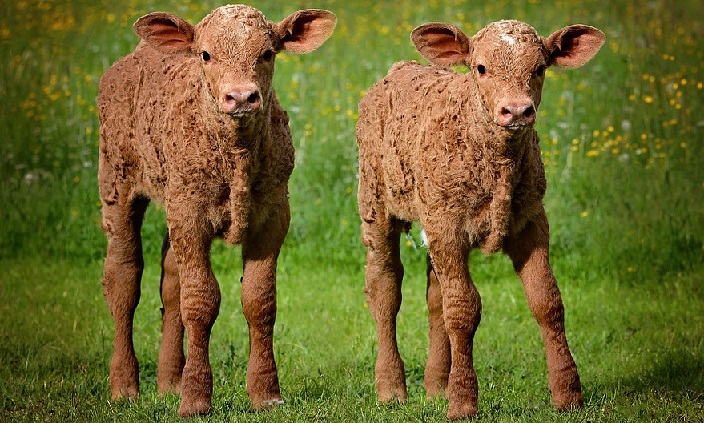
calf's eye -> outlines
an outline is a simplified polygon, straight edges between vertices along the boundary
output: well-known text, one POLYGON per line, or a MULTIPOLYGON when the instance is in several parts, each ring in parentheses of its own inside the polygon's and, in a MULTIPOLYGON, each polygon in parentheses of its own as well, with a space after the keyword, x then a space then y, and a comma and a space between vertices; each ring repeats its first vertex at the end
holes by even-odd
POLYGON ((477 72, 481 75, 485 75, 486 73, 486 69, 484 65, 478 65, 477 68, 477 72))
POLYGON ((208 62, 211 60, 211 56, 210 55, 207 51, 203 51, 201 54, 202 59, 204 62, 208 62))

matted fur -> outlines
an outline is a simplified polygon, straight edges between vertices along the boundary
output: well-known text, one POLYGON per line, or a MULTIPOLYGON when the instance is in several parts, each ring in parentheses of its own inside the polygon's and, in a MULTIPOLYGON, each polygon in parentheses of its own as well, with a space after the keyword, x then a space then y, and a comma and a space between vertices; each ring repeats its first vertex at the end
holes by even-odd
POLYGON ((178 414, 186 416, 207 413, 211 410, 212 376, 208 355, 210 332, 219 310, 220 291, 210 265, 210 247, 214 237, 222 237, 228 244, 241 244, 243 256, 242 307, 249 326, 250 356, 247 373, 247 390, 255 408, 262 408, 282 402, 272 344, 276 307, 276 260, 289 226, 288 181, 294 165, 294 151, 286 112, 281 108, 272 87, 275 54, 283 49, 298 53, 312 52, 328 38, 335 27, 335 15, 323 10, 299 10, 279 23, 268 22, 261 12, 249 6, 220 6, 195 26, 174 15, 157 11, 139 19, 133 27, 142 40, 136 50, 113 65, 101 79, 98 100, 100 123, 99 189, 103 208, 103 228, 108 240, 103 282, 105 296, 115 323, 114 353, 110 368, 110 384, 113 398, 136 397, 139 393, 138 365, 132 339, 132 321, 139 298, 143 262, 140 231, 143 215, 149 201, 161 202, 165 208, 170 240, 164 244, 162 284, 163 317, 162 340, 157 378, 160 393, 171 391, 183 394, 178 414), (183 347, 184 329, 188 336, 187 359, 183 347))
POLYGON ((469 39, 457 26, 433 22, 414 29, 411 37, 420 53, 435 65, 425 66, 411 61, 393 65, 386 77, 374 85, 360 102, 357 128, 360 174, 358 199, 363 241, 367 249, 366 285, 367 301, 376 322, 379 350, 376 365, 376 384, 380 401, 406 400, 405 374, 395 335, 395 320, 400 306, 403 271, 399 251, 399 235, 417 220, 425 230, 429 249, 428 290, 430 349, 424 383, 429 396, 445 394, 449 397, 449 419, 471 417, 477 414, 477 382, 472 359, 473 338, 481 317, 481 299, 469 275, 467 262, 470 249, 480 248, 488 254, 502 250, 509 255, 525 287, 529 305, 541 329, 545 343, 553 401, 560 410, 582 405, 580 380, 565 337, 563 304, 548 259, 548 225, 542 201, 547 186, 537 135, 533 127, 540 102, 545 69, 549 66, 578 67, 590 60, 604 42, 603 32, 583 24, 566 27, 542 39, 531 26, 517 20, 492 23, 469 39), (462 75, 444 66, 467 65, 471 71, 462 75))

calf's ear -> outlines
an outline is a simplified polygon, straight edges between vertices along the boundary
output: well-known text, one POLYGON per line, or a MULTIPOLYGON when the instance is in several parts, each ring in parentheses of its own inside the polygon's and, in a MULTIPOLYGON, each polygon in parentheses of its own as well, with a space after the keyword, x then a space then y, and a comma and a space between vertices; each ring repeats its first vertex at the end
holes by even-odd
POLYGON ((193 42, 194 36, 194 26, 177 16, 172 14, 161 12, 153 12, 138 19, 133 26, 134 30, 141 39, 156 49, 164 53, 182 53, 189 52, 193 42))
POLYGON ((296 11, 279 23, 274 25, 274 29, 278 34, 281 40, 283 49, 290 52, 299 54, 312 52, 323 44, 331 35, 336 25, 336 17, 333 13, 326 10, 311 9, 296 11))
POLYGON ((464 64, 469 54, 470 42, 466 34, 452 24, 432 22, 424 24, 414 29, 411 34, 411 39, 420 54, 432 63, 441 66, 448 66, 460 64, 464 64))
POLYGON ((545 44, 550 55, 549 64, 569 68, 576 68, 585 64, 595 56, 605 41, 605 36, 603 32, 596 28, 585 25, 572 25, 563 28, 555 32, 545 39, 545 44))

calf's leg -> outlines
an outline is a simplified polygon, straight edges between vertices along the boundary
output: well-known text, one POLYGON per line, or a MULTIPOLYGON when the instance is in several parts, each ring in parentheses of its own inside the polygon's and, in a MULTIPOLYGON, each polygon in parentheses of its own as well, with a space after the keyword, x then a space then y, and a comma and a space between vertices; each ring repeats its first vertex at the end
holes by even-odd
POLYGON ((399 353, 396 336, 396 319, 402 301, 401 287, 404 270, 400 259, 399 238, 404 224, 393 220, 379 217, 374 221, 362 223, 363 241, 367 249, 367 258, 365 291, 368 305, 376 323, 378 350, 378 354, 375 369, 377 394, 380 402, 388 402, 394 400, 405 401, 407 398, 404 365, 399 353))
POLYGON ((171 392, 179 394, 180 393, 183 368, 185 364, 185 357, 183 348, 184 330, 180 307, 180 285, 176 259, 170 245, 170 240, 167 234, 162 247, 162 271, 160 289, 162 304, 162 337, 157 374, 158 390, 160 394, 171 392))
POLYGON ((128 203, 103 203, 103 229, 107 237, 107 251, 104 267, 104 274, 102 282, 104 295, 115 324, 113 347, 114 351, 110 367, 110 385, 113 399, 128 398, 136 398, 139 394, 139 365, 135 353, 132 336, 134 314, 140 298, 140 283, 144 265, 143 261, 140 230, 144 213, 148 204, 148 200, 138 199, 128 203))
POLYGON ((430 253, 441 291, 444 322, 450 346, 451 365, 447 388, 449 403, 447 418, 454 420, 477 416, 478 385, 473 363, 473 339, 481 318, 481 298, 470 277, 467 264, 469 249, 463 234, 433 233, 429 225, 424 225, 428 236, 430 253))
POLYGON ((241 297, 243 312, 248 324, 249 332, 249 357, 246 382, 248 394, 254 409, 263 409, 284 403, 281 396, 273 347, 274 328, 276 317, 276 269, 278 256, 289 226, 290 216, 288 204, 283 204, 275 208, 275 214, 263 225, 261 230, 247 236, 243 248, 244 273, 242 283, 241 297))
POLYGON ((428 308, 429 336, 429 353, 424 375, 424 384, 426 391, 427 397, 445 396, 449 377, 451 361, 450 344, 444 322, 442 306, 442 295, 439 282, 432 264, 432 260, 428 256, 427 273, 427 291, 426 296, 428 308))
MULTIPOLYGON (((212 372, 209 360, 209 346, 211 330, 219 311, 221 295, 218 284, 212 272, 209 255, 213 235, 204 229, 210 226, 204 222, 198 221, 206 214, 191 210, 193 214, 189 216, 173 216, 167 206, 167 215, 172 248, 176 254, 180 287, 180 304, 182 320, 187 334, 187 355, 182 375, 181 386, 182 399, 178 414, 183 417, 205 414, 211 411, 212 385, 212 372)), ((197 204, 197 201, 189 201, 184 204, 197 204)))
POLYGON ((527 227, 517 236, 506 243, 505 250, 512 260, 515 269, 522 281, 530 309, 540 328, 545 346, 550 388, 553 402, 557 409, 562 410, 580 407, 583 403, 580 379, 566 339, 564 317, 564 307, 558 286, 549 263, 549 232, 547 219, 543 213, 538 219, 528 223, 527 227))

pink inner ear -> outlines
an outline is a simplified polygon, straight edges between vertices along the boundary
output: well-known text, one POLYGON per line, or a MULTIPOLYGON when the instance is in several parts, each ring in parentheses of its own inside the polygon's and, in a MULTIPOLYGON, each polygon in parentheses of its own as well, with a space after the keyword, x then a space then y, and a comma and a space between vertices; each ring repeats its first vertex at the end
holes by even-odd
POLYGON ((411 39, 420 54, 434 64, 442 66, 450 66, 463 63, 469 50, 468 45, 468 40, 460 30, 448 24, 436 23, 430 23, 419 27, 414 30, 411 35, 411 39))
POLYGON ((289 43, 298 43, 305 46, 306 41, 303 34, 309 33, 312 29, 314 32, 315 28, 310 22, 307 22, 302 20, 298 20, 294 22, 293 21, 293 25, 284 38, 284 42, 289 43))
POLYGON ((458 52, 457 48, 457 44, 454 39, 455 38, 444 34, 435 34, 431 35, 429 34, 426 38, 427 42, 427 46, 445 53, 444 55, 448 52, 458 52))
POLYGON ((164 22, 152 22, 149 27, 150 31, 149 37, 151 41, 166 47, 170 46, 175 47, 189 42, 186 35, 178 30, 178 28, 169 21, 164 22))
POLYGON ((175 15, 160 12, 156 12, 144 16, 136 21, 133 28, 143 41, 165 54, 169 54, 186 53, 190 50, 194 35, 194 28, 187 22, 175 15))
POLYGON ((461 53, 459 51, 455 50, 448 50, 446 49, 442 51, 437 56, 438 59, 442 59, 454 62, 452 64, 456 64, 455 62, 457 62, 457 58, 460 57, 461 53))
POLYGON ((281 37, 284 49, 290 52, 301 54, 310 52, 318 48, 332 33, 336 25, 336 16, 330 12, 323 10, 314 10, 301 10, 292 14, 277 25, 277 31, 281 37))
POLYGON ((554 34, 550 37, 549 42, 552 46, 551 60, 554 65, 569 68, 574 68, 582 66, 590 60, 599 51, 605 40, 604 34, 594 28, 584 26, 572 26, 568 32, 564 32, 558 36, 554 34))
POLYGON ((419 52, 427 59, 433 63, 440 65, 447 66, 460 63, 464 57, 462 53, 459 49, 458 43, 451 37, 441 34, 426 37, 426 43, 419 48, 419 52))
POLYGON ((417 37, 419 47, 443 51, 457 51, 458 42, 454 34, 446 31, 438 32, 434 32, 430 30, 426 30, 417 37))
POLYGON ((455 38, 453 35, 445 33, 434 33, 426 32, 424 35, 425 40, 427 40, 427 44, 431 44, 436 46, 443 44, 454 43, 455 38))

